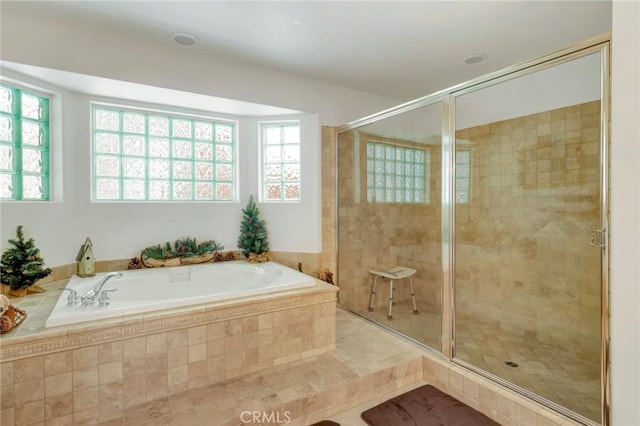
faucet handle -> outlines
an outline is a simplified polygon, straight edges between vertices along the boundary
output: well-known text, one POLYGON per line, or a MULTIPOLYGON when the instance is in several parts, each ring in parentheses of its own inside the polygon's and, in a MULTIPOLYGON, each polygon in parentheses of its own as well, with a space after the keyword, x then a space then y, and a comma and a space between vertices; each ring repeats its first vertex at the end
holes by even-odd
POLYGON ((80 302, 80 296, 74 289, 63 287, 58 288, 63 291, 69 291, 70 293, 67 298, 67 306, 75 306, 79 304, 80 302))
POLYGON ((117 289, 106 289, 108 290, 103 290, 100 294, 98 298, 98 306, 100 307, 109 306, 110 304, 110 297, 108 293, 117 291, 117 289))

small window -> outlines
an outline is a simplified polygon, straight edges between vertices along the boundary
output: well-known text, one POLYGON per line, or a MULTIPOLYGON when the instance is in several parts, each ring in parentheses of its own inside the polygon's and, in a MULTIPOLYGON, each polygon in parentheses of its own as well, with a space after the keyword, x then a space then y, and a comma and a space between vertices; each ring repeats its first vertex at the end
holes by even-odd
POLYGON ((301 164, 300 141, 300 123, 296 122, 261 123, 262 157, 262 201, 301 201, 301 164))
POLYGON ((49 200, 49 99, 18 88, 2 84, 0 88, 0 198, 6 200, 27 200, 38 201, 49 200))
POLYGON ((117 200, 126 201, 233 201, 235 197, 235 123, 226 121, 191 116, 173 115, 142 110, 133 110, 93 105, 93 155, 94 199, 101 201, 117 200))
POLYGON ((456 152, 455 187, 455 202, 461 204, 469 203, 471 174, 471 152, 467 150, 456 152))
POLYGON ((368 142, 366 147, 367 155, 367 202, 400 203, 424 203, 429 201, 429 187, 424 183, 428 180, 430 157, 430 152, 426 149, 413 148, 385 143, 368 142))

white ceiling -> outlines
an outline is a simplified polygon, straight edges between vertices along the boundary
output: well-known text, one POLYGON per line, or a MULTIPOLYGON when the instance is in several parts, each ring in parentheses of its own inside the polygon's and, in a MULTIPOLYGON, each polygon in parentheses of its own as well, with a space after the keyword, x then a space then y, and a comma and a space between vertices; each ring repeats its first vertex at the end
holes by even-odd
POLYGON ((108 98, 125 99, 149 104, 168 105, 185 109, 222 112, 237 116, 280 116, 301 113, 299 111, 267 105, 188 92, 122 81, 53 69, 34 66, 0 60, 0 65, 4 79, 13 80, 18 84, 25 84, 24 79, 18 75, 14 76, 12 71, 44 81, 50 82, 67 89, 82 93, 108 98))
POLYGON ((184 49, 243 62, 400 100, 409 100, 443 89, 506 66, 559 50, 575 43, 611 31, 611 1, 605 1, 495 1, 440 2, 436 1, 389 1, 385 2, 357 1, 332 2, 328 1, 249 2, 241 1, 176 1, 52 1, 39 3, 38 8, 52 14, 62 14, 133 36, 166 44, 172 43, 172 33, 187 31, 198 37, 199 43, 184 49), (471 65, 464 64, 464 58, 477 53, 487 55, 484 61, 471 65))

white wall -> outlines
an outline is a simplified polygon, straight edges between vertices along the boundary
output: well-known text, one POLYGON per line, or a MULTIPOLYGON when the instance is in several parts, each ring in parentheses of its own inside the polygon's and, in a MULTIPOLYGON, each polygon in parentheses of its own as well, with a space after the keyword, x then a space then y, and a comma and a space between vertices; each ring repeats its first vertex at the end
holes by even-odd
POLYGON ((640 3, 636 1, 613 1, 612 50, 611 189, 611 346, 612 372, 612 424, 616 426, 640 426, 640 184, 640 11, 640 3))
MULTIPOLYGON (((0 233, 2 250, 18 224, 24 225, 26 233, 35 238, 48 266, 71 263, 85 236, 91 237, 98 260, 132 257, 148 245, 188 235, 201 239, 213 238, 223 243, 228 250, 235 248, 243 208, 250 194, 258 195, 257 117, 241 117, 239 129, 239 200, 235 203, 214 204, 210 203, 90 203, 90 153, 89 102, 93 100, 120 101, 73 92, 69 87, 103 95, 115 87, 127 89, 126 85, 107 85, 107 78, 144 85, 143 89, 162 88, 268 105, 305 112, 299 116, 302 126, 302 202, 287 204, 264 203, 260 206, 268 226, 272 251, 319 252, 321 248, 320 126, 341 124, 395 105, 398 101, 264 69, 260 69, 192 52, 182 47, 135 39, 65 17, 43 15, 35 3, 12 3, 2 5, 0 60, 42 68, 39 75, 59 76, 57 87, 4 67, 2 74, 57 92, 63 109, 62 130, 53 159, 55 185, 63 184, 64 188, 56 188, 55 201, 47 203, 26 203, 6 202, 0 203, 0 233), (46 68, 99 77, 103 79, 75 79, 67 73, 46 73, 46 68)), ((220 105, 220 99, 211 99, 211 105, 220 105)), ((166 105, 151 105, 166 111, 166 105)), ((171 95, 166 104, 177 98, 171 95)))
MULTIPOLYGON (((143 247, 189 235, 201 240, 214 239, 222 243, 226 249, 236 249, 242 210, 251 194, 257 198, 259 191, 259 153, 258 125, 265 117, 254 118, 183 109, 179 111, 238 120, 238 201, 230 203, 177 203, 91 202, 91 124, 90 102, 123 103, 120 99, 91 96, 61 89, 15 73, 9 73, 12 79, 37 85, 43 90, 57 93, 54 98, 62 105, 62 116, 55 118, 51 128, 63 131, 54 137, 52 144, 57 148, 52 151, 52 179, 58 187, 54 188, 52 202, 2 202, 1 217, 3 249, 19 224, 24 225, 26 234, 34 237, 48 265, 71 263, 80 244, 88 236, 92 239, 97 259, 115 259, 136 256, 143 247)), ((270 235, 271 248, 278 251, 321 252, 320 163, 320 134, 317 114, 305 114, 266 117, 268 120, 297 119, 301 123, 302 202, 286 204, 276 203, 260 204, 270 235)), ((166 106, 129 102, 128 106, 143 107, 172 112, 166 106)))

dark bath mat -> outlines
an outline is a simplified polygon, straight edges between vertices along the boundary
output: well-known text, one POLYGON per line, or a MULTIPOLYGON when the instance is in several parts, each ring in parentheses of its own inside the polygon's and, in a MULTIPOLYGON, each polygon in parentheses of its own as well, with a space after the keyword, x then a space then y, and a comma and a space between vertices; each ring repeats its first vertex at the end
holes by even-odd
POLYGON ((315 423, 309 426, 341 426, 340 424, 329 420, 324 420, 317 423, 315 423))
POLYGON ((494 426, 500 425, 483 414, 466 405, 460 401, 444 393, 430 385, 424 385, 387 401, 363 412, 361 416, 366 423, 372 426, 494 426))

